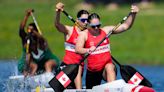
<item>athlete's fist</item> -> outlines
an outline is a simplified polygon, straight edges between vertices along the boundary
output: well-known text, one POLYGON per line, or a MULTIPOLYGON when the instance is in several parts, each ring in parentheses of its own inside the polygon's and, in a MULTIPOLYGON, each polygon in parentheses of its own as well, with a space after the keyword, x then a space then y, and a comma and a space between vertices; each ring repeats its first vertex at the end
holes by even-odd
POLYGON ((56 11, 63 11, 64 9, 64 4, 60 2, 56 4, 56 11))

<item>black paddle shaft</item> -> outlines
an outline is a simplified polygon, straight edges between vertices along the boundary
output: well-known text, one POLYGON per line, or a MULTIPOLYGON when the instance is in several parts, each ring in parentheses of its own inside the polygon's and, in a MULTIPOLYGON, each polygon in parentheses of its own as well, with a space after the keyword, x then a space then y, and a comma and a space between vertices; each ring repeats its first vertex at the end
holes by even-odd
POLYGON ((62 12, 73 22, 75 23, 76 22, 73 18, 73 17, 69 15, 66 11, 63 10, 62 12))

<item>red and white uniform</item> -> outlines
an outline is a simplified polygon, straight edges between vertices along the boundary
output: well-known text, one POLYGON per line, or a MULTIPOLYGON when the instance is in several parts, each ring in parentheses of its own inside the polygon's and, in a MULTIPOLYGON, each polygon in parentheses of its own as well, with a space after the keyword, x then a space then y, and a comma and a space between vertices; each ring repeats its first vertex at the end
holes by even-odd
MULTIPOLYGON (((104 68, 107 63, 112 63, 112 61, 110 51, 110 46, 109 42, 110 43, 108 38, 106 38, 95 51, 90 54, 87 59, 88 64, 87 66, 88 70, 93 71, 100 71, 104 68)), ((92 46, 96 46, 106 35, 106 33, 102 30, 100 28, 100 35, 96 36, 93 36, 89 31, 88 33, 88 37, 85 43, 85 48, 90 48, 92 46)))
POLYGON ((65 40, 65 55, 63 59, 63 62, 66 64, 78 64, 82 58, 82 55, 75 53, 75 47, 78 35, 75 25, 73 28, 73 31, 70 37, 66 42, 65 40))

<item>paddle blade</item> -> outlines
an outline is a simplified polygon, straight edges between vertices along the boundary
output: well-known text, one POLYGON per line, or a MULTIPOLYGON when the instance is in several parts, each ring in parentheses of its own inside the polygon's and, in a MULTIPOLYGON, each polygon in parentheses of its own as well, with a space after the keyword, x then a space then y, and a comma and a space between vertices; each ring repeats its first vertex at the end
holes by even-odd
POLYGON ((142 74, 132 67, 128 65, 122 65, 120 68, 121 75, 124 80, 128 83, 129 81, 130 83, 132 79, 132 77, 137 84, 138 81, 139 85, 140 85, 149 86, 147 87, 152 87, 152 85, 142 74), (137 80, 138 77, 139 80, 137 80))
POLYGON ((75 65, 68 65, 61 70, 52 80, 51 79, 49 83, 52 88, 53 88, 55 92, 63 92, 63 90, 69 86, 71 82, 73 82, 76 76, 77 76, 79 65, 77 64, 73 64, 75 65))

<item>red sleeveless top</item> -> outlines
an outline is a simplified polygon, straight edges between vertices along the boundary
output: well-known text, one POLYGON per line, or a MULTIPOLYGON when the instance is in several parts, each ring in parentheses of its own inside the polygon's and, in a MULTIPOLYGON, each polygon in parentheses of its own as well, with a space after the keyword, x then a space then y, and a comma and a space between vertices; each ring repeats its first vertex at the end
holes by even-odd
POLYGON ((63 62, 66 64, 78 64, 82 58, 82 55, 75 53, 75 47, 78 35, 77 31, 74 25, 73 30, 73 31, 70 37, 66 42, 65 40, 65 55, 63 59, 63 62))
MULTIPOLYGON (((93 71, 102 71, 100 70, 104 69, 105 65, 108 63, 112 63, 111 55, 110 52, 110 48, 109 43, 110 43, 108 38, 106 38, 95 51, 90 54, 87 59, 87 66, 88 70, 93 71)), ((88 37, 85 43, 85 48, 90 48, 92 46, 96 46, 106 35, 106 33, 102 30, 100 28, 100 35, 96 36, 93 36, 88 30, 88 37)))

